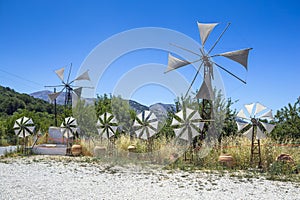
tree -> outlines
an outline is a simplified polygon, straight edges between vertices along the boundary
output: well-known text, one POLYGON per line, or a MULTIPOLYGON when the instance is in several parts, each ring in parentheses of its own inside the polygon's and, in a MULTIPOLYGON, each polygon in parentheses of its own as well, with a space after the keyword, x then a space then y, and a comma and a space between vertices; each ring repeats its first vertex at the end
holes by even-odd
POLYGON ((278 110, 275 116, 275 120, 276 125, 275 129, 271 132, 271 136, 276 139, 283 140, 284 138, 288 138, 299 139, 300 137, 300 109, 299 104, 300 106, 300 102, 298 99, 293 105, 289 103, 287 106, 278 110))

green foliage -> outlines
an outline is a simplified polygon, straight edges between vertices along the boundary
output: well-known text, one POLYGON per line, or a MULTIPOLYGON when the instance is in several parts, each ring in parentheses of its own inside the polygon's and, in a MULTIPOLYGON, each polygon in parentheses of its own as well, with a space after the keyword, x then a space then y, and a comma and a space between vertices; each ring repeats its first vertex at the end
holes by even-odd
POLYGON ((80 134, 89 137, 97 135, 96 125, 97 119, 95 107, 94 105, 86 105, 85 101, 83 100, 79 100, 76 105, 74 109, 73 107, 73 115, 76 119, 78 124, 80 124, 80 134))
MULTIPOLYGON (((20 94, 9 88, 0 86, 0 145, 15 144, 19 141, 13 130, 13 126, 16 120, 21 117, 26 116, 32 118, 35 124, 37 130, 39 130, 43 133, 47 132, 49 126, 54 126, 54 109, 52 105, 45 101, 38 99, 36 99, 26 94, 20 94)), ((58 113, 63 113, 63 106, 57 106, 58 113)), ((59 124, 62 120, 62 115, 59 115, 59 124)))
POLYGON ((293 105, 289 103, 288 106, 286 106, 277 111, 276 115, 275 116, 275 122, 276 126, 274 130, 272 131, 271 136, 276 139, 282 140, 285 138, 292 138, 299 139, 300 137, 300 103, 298 99, 293 105))

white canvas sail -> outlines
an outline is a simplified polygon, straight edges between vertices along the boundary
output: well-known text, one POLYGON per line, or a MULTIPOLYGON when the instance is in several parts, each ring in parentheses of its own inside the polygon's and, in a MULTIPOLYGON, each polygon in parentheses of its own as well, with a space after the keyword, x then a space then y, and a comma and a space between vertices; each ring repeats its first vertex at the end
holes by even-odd
POLYGON ((224 53, 220 54, 218 54, 234 61, 239 63, 245 67, 245 69, 249 69, 247 67, 248 62, 248 58, 249 52, 252 48, 249 48, 245 49, 234 51, 224 53))
POLYGON ((197 22, 198 27, 200 34, 201 41, 203 46, 204 46, 207 39, 210 34, 216 25, 218 25, 218 23, 213 23, 209 24, 205 23, 201 23, 197 22))
POLYGON ((62 69, 55 70, 55 72, 61 81, 65 80, 64 79, 64 72, 65 68, 60 68, 62 69))
POLYGON ((177 58, 173 56, 169 53, 168 58, 168 64, 167 68, 165 72, 166 73, 173 70, 189 64, 190 64, 190 62, 177 58))

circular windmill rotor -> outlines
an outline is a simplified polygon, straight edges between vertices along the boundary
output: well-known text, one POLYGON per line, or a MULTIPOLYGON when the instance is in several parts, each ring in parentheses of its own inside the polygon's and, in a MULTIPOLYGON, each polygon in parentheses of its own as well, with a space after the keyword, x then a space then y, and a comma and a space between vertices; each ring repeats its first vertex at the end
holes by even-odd
POLYGON ((176 137, 187 141, 190 143, 192 143, 194 137, 198 136, 200 134, 199 129, 201 132, 204 126, 204 122, 201 121, 202 119, 198 111, 187 108, 184 109, 186 110, 182 110, 175 114, 175 117, 173 118, 171 126, 174 127, 174 130, 176 137))
POLYGON ((213 100, 214 98, 212 87, 211 83, 214 78, 213 66, 216 66, 245 84, 246 82, 219 64, 213 61, 212 58, 219 56, 225 57, 240 64, 247 70, 248 56, 249 52, 252 48, 241 49, 241 50, 227 52, 218 54, 210 55, 212 51, 218 43, 223 35, 229 27, 230 23, 229 23, 219 37, 209 50, 205 51, 204 47, 207 40, 210 34, 215 27, 219 23, 201 23, 197 22, 198 27, 201 41, 201 45, 200 52, 194 52, 188 49, 172 44, 181 49, 189 52, 200 57, 194 61, 190 61, 179 59, 169 53, 168 60, 168 66, 165 72, 168 72, 190 64, 195 63, 200 61, 199 67, 186 93, 185 97, 187 96, 189 91, 193 84, 201 69, 204 65, 204 75, 203 82, 196 96, 198 99, 202 99, 213 100))
POLYGON ((61 85, 51 86, 45 86, 48 87, 52 87, 54 88, 59 87, 63 88, 58 92, 55 92, 48 95, 52 103, 61 93, 65 91, 66 95, 65 100, 65 105, 70 104, 71 104, 72 100, 72 98, 76 98, 75 97, 79 98, 81 97, 82 89, 85 88, 89 88, 87 87, 79 87, 72 84, 76 81, 86 80, 90 81, 90 76, 89 78, 88 70, 83 73, 77 77, 73 80, 70 80, 70 76, 72 69, 72 63, 69 71, 68 76, 66 80, 64 80, 64 76, 65 68, 62 68, 55 71, 56 74, 61 81, 62 84, 61 85))
POLYGON ((244 136, 245 136, 251 140, 254 130, 255 125, 256 127, 256 139, 261 139, 266 138, 266 133, 270 133, 275 127, 275 125, 264 122, 261 121, 261 119, 273 120, 272 110, 269 110, 263 113, 261 113, 267 109, 264 105, 263 105, 259 103, 253 103, 251 104, 246 104, 245 106, 247 113, 248 114, 245 113, 243 109, 242 109, 238 112, 237 117, 241 120, 237 121, 236 121, 238 128, 238 132, 242 132, 244 136))
POLYGON ((33 134, 35 127, 33 122, 31 118, 28 118, 24 116, 16 120, 13 127, 15 134, 19 137, 24 138, 32 134, 33 134))
POLYGON ((144 111, 137 115, 136 119, 133 125, 133 127, 138 138, 140 138, 146 140, 150 139, 153 136, 157 133, 158 125, 158 120, 155 114, 154 113, 147 110, 144 111))
POLYGON ((108 139, 112 137, 116 132, 118 127, 117 125, 117 121, 115 117, 111 114, 107 112, 106 112, 101 115, 100 115, 96 125, 97 127, 98 132, 100 136, 100 137, 108 139))
POLYGON ((61 125, 61 131, 62 133, 65 138, 71 138, 71 137, 75 136, 75 134, 77 130, 77 120, 75 118, 71 117, 66 117, 68 118, 65 118, 61 125))

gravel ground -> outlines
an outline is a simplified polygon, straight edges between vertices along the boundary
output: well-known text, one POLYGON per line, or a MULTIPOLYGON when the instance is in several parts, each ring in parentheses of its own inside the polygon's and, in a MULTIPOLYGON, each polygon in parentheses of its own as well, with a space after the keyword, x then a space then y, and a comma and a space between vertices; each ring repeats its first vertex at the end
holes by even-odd
POLYGON ((239 171, 239 175, 235 175, 227 173, 209 173, 201 171, 191 172, 162 170, 157 167, 129 165, 123 166, 116 166, 105 164, 87 162, 81 158, 73 158, 49 156, 33 156, 26 158, 4 158, 0 159, 0 199, 93 199, 198 199, 300 199, 300 187, 299 183, 269 181, 262 177, 251 177, 243 175, 239 171))

